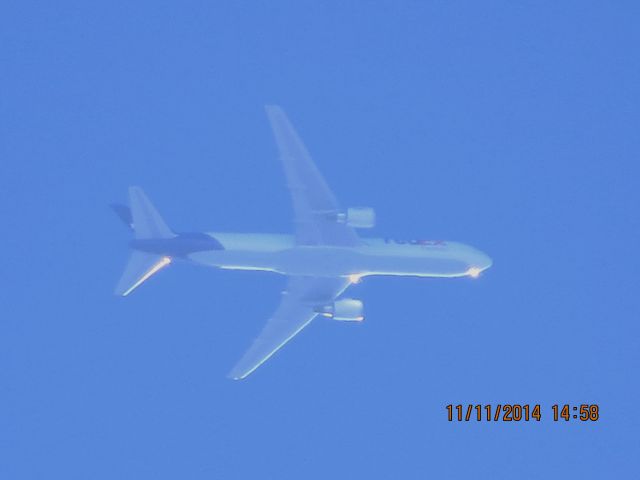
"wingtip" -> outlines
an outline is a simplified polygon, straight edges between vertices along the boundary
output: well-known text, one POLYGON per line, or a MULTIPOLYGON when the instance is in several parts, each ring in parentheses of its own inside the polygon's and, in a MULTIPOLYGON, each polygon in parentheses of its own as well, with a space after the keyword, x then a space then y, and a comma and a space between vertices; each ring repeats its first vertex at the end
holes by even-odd
POLYGON ((118 285, 114 291, 114 295, 120 297, 126 297, 133 291, 132 287, 125 288, 119 285, 118 285))
POLYGON ((265 104, 264 108, 267 114, 267 115, 271 115, 281 113, 283 113, 283 108, 276 104, 265 104))

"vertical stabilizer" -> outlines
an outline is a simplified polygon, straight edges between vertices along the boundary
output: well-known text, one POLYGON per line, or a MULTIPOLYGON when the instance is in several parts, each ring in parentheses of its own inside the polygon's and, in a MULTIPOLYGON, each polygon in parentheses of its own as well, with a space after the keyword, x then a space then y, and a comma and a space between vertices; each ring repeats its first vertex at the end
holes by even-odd
POLYGON ((130 205, 133 225, 134 234, 137 239, 162 238, 171 238, 175 236, 140 187, 133 186, 129 188, 130 205))
MULTIPOLYGON (((176 236, 167 225, 141 188, 133 186, 129 188, 130 210, 123 206, 118 206, 115 210, 125 223, 129 223, 137 240, 161 239, 168 239, 176 236)), ((126 296, 159 271, 169 265, 172 261, 171 257, 136 250, 132 252, 130 259, 114 291, 118 295, 126 296)))

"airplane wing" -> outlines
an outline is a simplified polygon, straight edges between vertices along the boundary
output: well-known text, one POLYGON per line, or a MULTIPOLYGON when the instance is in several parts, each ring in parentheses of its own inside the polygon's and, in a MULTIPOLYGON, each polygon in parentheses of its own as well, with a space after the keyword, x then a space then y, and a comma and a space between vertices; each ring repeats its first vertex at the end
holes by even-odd
POLYGON ((300 245, 316 245, 353 246, 359 243, 358 236, 353 228, 343 223, 338 223, 334 217, 341 211, 338 202, 315 165, 304 145, 282 109, 278 106, 266 106, 266 111, 277 142, 280 158, 283 164, 287 180, 287 184, 293 200, 296 242, 300 245))
POLYGON ((286 291, 282 295, 281 303, 262 331, 242 358, 230 372, 229 377, 237 380, 245 378, 267 360, 315 318, 318 314, 314 311, 315 307, 321 306, 331 303, 346 290, 350 283, 347 279, 338 277, 334 278, 326 277, 310 277, 297 276, 289 277, 286 291))
MULTIPOLYGON (((276 141, 293 202, 296 245, 307 245, 355 246, 360 242, 355 230, 346 224, 337 222, 336 217, 341 211, 337 199, 318 170, 301 140, 282 109, 277 106, 267 106, 266 110, 276 141)), ((242 379, 254 371, 314 319, 318 315, 314 308, 332 303, 350 284, 348 279, 340 278, 296 276, 289 277, 286 291, 284 292, 279 306, 260 334, 243 357, 228 375, 233 379, 242 379)))

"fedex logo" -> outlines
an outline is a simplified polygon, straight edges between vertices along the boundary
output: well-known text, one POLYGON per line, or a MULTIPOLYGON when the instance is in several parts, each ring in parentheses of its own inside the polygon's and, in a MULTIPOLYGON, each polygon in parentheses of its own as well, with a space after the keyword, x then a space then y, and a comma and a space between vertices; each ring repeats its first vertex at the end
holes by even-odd
POLYGON ((401 240, 393 239, 386 237, 384 239, 385 243, 390 244, 401 244, 399 245, 405 244, 427 246, 446 246, 446 242, 443 240, 428 240, 424 239, 414 240, 401 240))

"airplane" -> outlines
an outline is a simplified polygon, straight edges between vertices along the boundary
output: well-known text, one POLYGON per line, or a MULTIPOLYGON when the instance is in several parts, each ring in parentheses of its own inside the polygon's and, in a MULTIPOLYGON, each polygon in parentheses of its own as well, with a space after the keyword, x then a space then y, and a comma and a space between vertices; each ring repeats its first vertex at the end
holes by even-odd
POLYGON ((114 293, 125 297, 158 272, 177 260, 223 269, 276 272, 287 276, 287 285, 277 308, 253 343, 228 375, 233 379, 243 379, 253 372, 318 316, 344 322, 361 322, 364 318, 362 301, 350 298, 339 298, 351 284, 357 283, 364 277, 376 275, 449 278, 458 277, 476 277, 493 264, 491 258, 476 248, 457 242, 434 240, 405 241, 388 238, 361 238, 355 230, 372 228, 375 224, 375 211, 367 206, 342 209, 283 110, 277 105, 266 106, 266 112, 274 134, 293 204, 294 216, 294 234, 210 233, 177 233, 169 228, 140 187, 129 187, 129 207, 117 204, 111 206, 134 233, 130 244, 133 252, 114 293))

